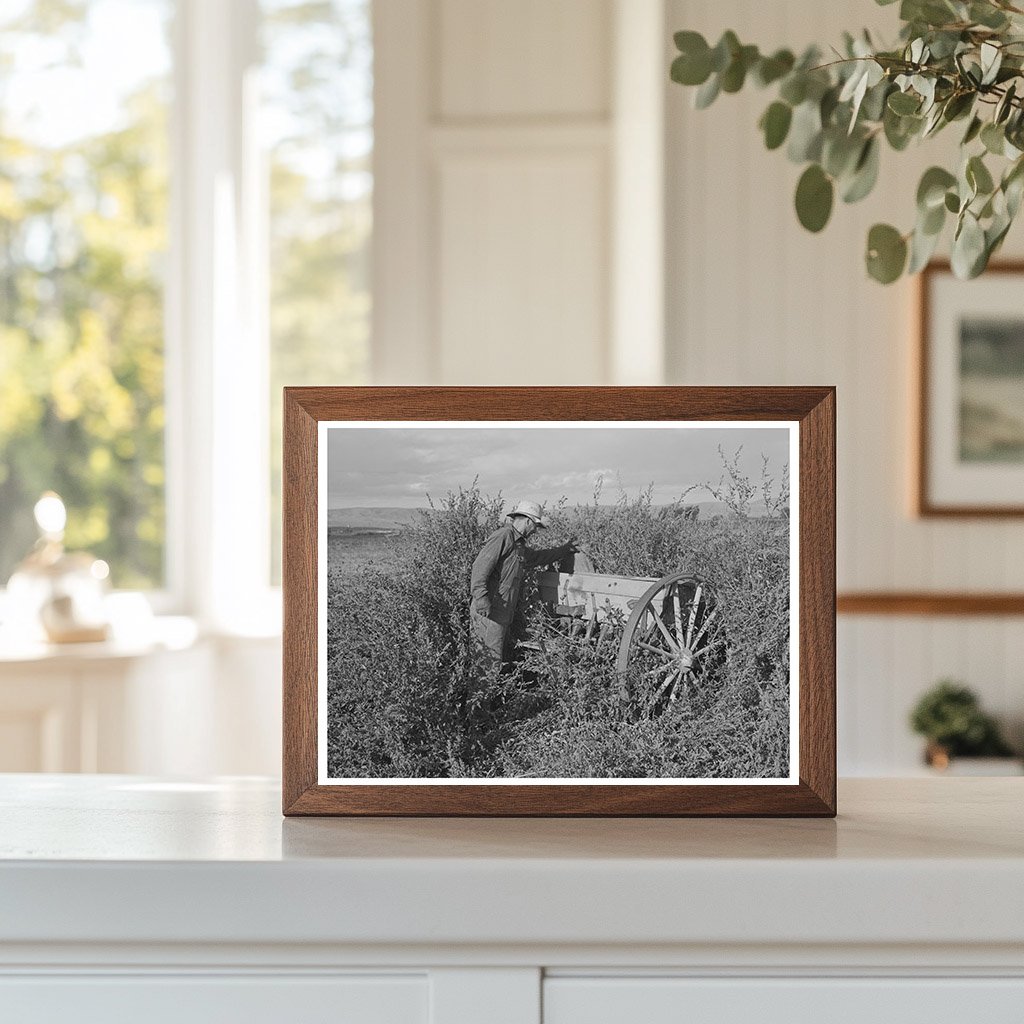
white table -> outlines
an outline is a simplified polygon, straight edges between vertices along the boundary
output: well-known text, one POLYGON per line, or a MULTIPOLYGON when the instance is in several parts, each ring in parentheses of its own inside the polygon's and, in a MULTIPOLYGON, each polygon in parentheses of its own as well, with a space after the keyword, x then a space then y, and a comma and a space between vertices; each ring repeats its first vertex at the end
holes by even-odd
POLYGON ((276 783, 239 779, 184 783, 136 777, 8 775, 0 784, 0 1018, 26 1024, 47 1021, 239 1022, 496 1024, 768 1021, 1021 1022, 1024 1009, 1024 779, 847 780, 840 785, 838 820, 283 820, 276 783))

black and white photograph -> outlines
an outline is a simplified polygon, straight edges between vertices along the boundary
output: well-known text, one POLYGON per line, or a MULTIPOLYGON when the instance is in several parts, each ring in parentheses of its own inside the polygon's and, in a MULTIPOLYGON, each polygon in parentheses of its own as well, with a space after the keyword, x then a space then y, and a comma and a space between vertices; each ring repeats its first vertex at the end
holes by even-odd
POLYGON ((795 423, 725 422, 681 423, 320 423, 320 782, 661 781, 678 783, 796 782, 796 505, 789 486, 796 469, 795 423))
POLYGON ((918 509, 921 515, 960 516, 1024 516, 1021 494, 1024 487, 1024 319, 1021 315, 1019 298, 1024 267, 1015 263, 994 263, 983 279, 960 281, 945 264, 937 263, 927 267, 921 281, 919 384, 918 509))
POLYGON ((960 459, 965 462, 1024 463, 1024 319, 968 316, 960 320, 960 459))

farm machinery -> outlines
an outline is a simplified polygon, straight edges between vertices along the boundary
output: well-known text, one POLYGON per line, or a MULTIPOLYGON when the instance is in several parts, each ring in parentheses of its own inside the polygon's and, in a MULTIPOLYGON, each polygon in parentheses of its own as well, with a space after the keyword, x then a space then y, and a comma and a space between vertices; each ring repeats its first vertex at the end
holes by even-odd
POLYGON ((589 556, 579 551, 555 568, 537 573, 537 591, 549 614, 560 620, 571 637, 596 644, 598 649, 617 639, 616 670, 625 677, 632 669, 651 682, 651 699, 674 701, 686 696, 692 686, 702 678, 725 642, 714 596, 707 582, 685 570, 659 577, 626 577, 595 572, 589 556))

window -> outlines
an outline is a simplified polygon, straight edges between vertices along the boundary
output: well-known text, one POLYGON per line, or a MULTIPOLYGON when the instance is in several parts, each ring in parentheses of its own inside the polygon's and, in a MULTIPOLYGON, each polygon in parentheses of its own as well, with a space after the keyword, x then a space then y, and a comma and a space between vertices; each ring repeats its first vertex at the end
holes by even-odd
POLYGON ((106 559, 114 587, 170 592, 159 605, 197 614, 216 629, 272 629, 280 552, 280 390, 286 384, 365 382, 369 349, 373 49, 369 0, 7 0, 0 13, 0 524, 0 587, 35 539, 31 509, 43 490, 56 489, 68 505, 67 545, 106 559))
POLYGON ((31 509, 43 490, 58 490, 69 508, 67 545, 92 551, 110 564, 112 579, 118 587, 157 588, 165 581, 163 265, 168 242, 168 124, 171 85, 170 0, 84 0, 78 4, 8 0, 0 17, 0 520, 0 586, 36 538, 31 509))
POLYGON ((271 564, 275 583, 278 579, 280 558, 281 389, 284 385, 365 383, 368 372, 370 320, 370 253, 372 186, 372 42, 370 0, 326 0, 317 4, 298 0, 262 0, 262 125, 264 146, 269 158, 269 344, 271 499, 271 564))

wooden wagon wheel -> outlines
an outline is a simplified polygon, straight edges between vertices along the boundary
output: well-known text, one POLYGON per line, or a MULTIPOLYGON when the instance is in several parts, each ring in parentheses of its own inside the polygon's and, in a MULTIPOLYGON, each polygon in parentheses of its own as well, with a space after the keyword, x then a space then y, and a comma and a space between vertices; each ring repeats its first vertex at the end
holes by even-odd
POLYGON ((651 585, 636 602, 626 623, 619 649, 616 665, 617 672, 624 673, 631 667, 639 668, 641 678, 650 680, 652 699, 678 700, 706 670, 709 657, 725 640, 719 629, 713 595, 705 582, 684 571, 666 576, 651 585))

